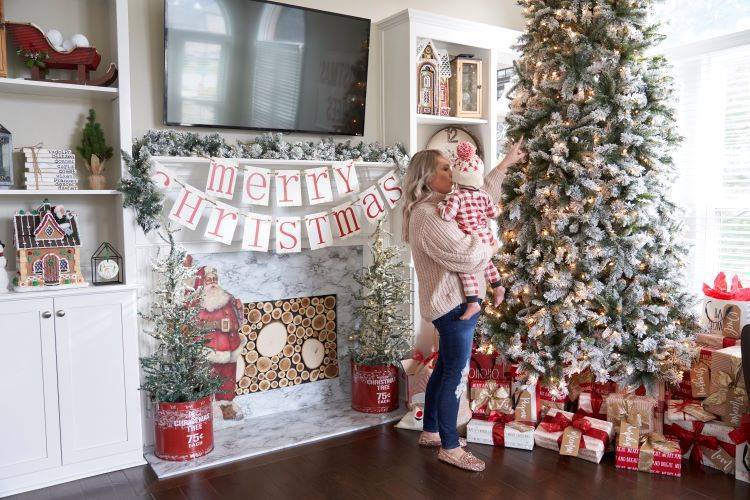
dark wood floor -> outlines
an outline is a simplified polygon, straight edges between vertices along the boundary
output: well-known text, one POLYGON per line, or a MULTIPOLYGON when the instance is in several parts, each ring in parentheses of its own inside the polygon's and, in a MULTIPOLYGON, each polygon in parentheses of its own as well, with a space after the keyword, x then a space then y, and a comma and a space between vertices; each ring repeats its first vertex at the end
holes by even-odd
POLYGON ((387 425, 337 438, 158 482, 147 466, 132 468, 23 494, 15 498, 26 500, 80 498, 105 499, 166 499, 335 498, 461 498, 606 499, 638 499, 663 500, 672 498, 689 499, 750 499, 750 484, 735 482, 733 478, 710 469, 703 470, 692 464, 684 464, 683 477, 675 478, 615 469, 609 456, 599 465, 568 457, 561 457, 551 451, 537 448, 532 452, 469 444, 470 449, 488 462, 484 473, 468 473, 437 462, 435 450, 421 449, 416 444, 417 433, 393 429, 387 425))

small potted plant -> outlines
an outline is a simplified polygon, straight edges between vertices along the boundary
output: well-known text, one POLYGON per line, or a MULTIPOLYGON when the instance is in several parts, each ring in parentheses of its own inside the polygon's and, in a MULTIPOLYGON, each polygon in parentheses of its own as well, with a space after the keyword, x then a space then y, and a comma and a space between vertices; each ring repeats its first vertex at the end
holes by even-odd
POLYGON ((198 291, 192 288, 196 272, 195 268, 185 265, 187 252, 175 243, 174 235, 176 231, 168 227, 159 236, 169 244, 169 254, 154 261, 153 268, 158 277, 155 284, 150 312, 141 316, 151 324, 147 332, 155 341, 156 345, 152 355, 140 357, 144 375, 141 389, 147 391, 155 407, 155 456, 165 460, 181 461, 190 460, 209 453, 213 448, 213 423, 212 398, 223 382, 213 371, 205 350, 208 340, 197 325, 198 305, 198 291))
POLYGON ((80 145, 76 148, 78 153, 84 158, 89 172, 89 185, 91 189, 104 189, 106 184, 106 180, 103 174, 105 161, 111 158, 113 153, 113 147, 107 146, 101 125, 96 120, 96 114, 94 109, 90 109, 86 124, 84 127, 80 145))
POLYGON ((356 315, 359 322, 359 332, 352 339, 356 344, 350 349, 352 372, 352 409, 367 413, 384 413, 398 409, 398 364, 411 350, 411 340, 412 330, 407 307, 410 302, 410 289, 406 267, 398 256, 398 249, 385 243, 381 220, 374 234, 371 249, 372 264, 361 271, 354 279, 362 286, 362 292, 355 296, 361 303, 356 309, 356 315))

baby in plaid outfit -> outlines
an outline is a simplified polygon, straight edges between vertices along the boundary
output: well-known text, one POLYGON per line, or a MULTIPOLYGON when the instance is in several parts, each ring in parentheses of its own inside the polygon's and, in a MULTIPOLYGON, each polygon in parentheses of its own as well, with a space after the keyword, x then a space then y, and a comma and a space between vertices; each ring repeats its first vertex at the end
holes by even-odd
MULTIPOLYGON (((488 224, 488 219, 498 217, 498 208, 492 201, 489 195, 482 189, 484 165, 470 142, 462 141, 457 146, 457 159, 454 165, 453 179, 457 186, 438 206, 439 215, 446 221, 455 220, 464 233, 479 236, 483 242, 492 245, 496 241, 488 224)), ((457 273, 461 281, 467 301, 467 309, 460 319, 468 319, 480 311, 479 296, 479 284, 475 274, 457 273)), ((485 278, 494 290, 494 306, 498 306, 503 301, 505 289, 500 284, 500 274, 490 259, 484 271, 485 278)))

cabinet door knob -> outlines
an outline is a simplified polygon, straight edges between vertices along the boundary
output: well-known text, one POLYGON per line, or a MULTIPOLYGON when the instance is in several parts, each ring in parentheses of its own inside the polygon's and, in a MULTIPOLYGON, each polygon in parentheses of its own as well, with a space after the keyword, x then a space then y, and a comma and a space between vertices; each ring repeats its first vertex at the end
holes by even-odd
POLYGON ((65 315, 65 311, 63 310, 58 310, 56 313, 57 317, 64 317, 65 315))
POLYGON ((52 317, 52 313, 49 311, 44 311, 42 314, 42 316, 43 318, 48 319, 52 317))

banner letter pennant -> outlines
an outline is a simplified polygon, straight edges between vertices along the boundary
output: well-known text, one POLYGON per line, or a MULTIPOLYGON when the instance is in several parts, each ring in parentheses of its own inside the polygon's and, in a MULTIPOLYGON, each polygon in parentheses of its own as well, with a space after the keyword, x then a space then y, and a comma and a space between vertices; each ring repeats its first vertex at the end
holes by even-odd
POLYGON ((372 186, 362 193, 359 199, 359 203, 362 208, 367 220, 372 223, 376 222, 382 218, 385 214, 385 208, 384 203, 376 186, 372 186))
POLYGON ((305 178, 309 204, 314 205, 331 202, 333 199, 330 176, 328 171, 328 167, 324 166, 319 168, 309 169, 305 171, 305 178))
POLYGON ((276 230, 275 247, 277 253, 292 253, 301 251, 301 219, 298 217, 280 217, 276 219, 276 230))
POLYGON ((150 177, 153 182, 159 187, 165 189, 171 188, 174 184, 174 176, 170 170, 166 167, 157 162, 152 160, 154 165, 154 167, 150 177))
POLYGON ((390 209, 394 209, 402 197, 403 191, 401 187, 395 171, 390 172, 378 180, 378 184, 382 192, 384 198, 390 209))
POLYGON ((209 239, 215 241, 228 245, 232 243, 235 230, 239 220, 239 214, 235 208, 220 202, 216 202, 210 215, 204 236, 209 239))
POLYGON ((349 203, 339 205, 331 210, 331 220, 337 232, 337 236, 341 239, 345 239, 360 232, 361 228, 356 206, 349 203))
POLYGON ((360 188, 354 163, 352 160, 345 162, 337 162, 333 164, 333 174, 336 184, 338 192, 341 196, 359 192, 360 188))
POLYGON ((244 180, 242 188, 242 203, 245 204, 265 206, 269 206, 270 190, 270 170, 263 168, 250 166, 245 168, 244 180))
POLYGON ((234 158, 210 158, 210 163, 206 186, 206 193, 210 194, 219 198, 231 200, 234 195, 234 191, 238 169, 238 159, 234 158))
POLYGON ((272 217, 267 215, 248 213, 245 218, 245 222, 243 235, 242 248, 244 250, 267 252, 269 248, 271 226, 272 224, 272 217))
POLYGON ((178 223, 194 231, 200 220, 206 204, 205 194, 192 186, 185 184, 181 190, 169 214, 169 219, 178 223))
POLYGON ((333 238, 328 217, 325 212, 324 212, 307 215, 304 218, 310 246, 312 250, 328 247, 333 243, 333 238))
POLYGON ((302 206, 301 183, 301 178, 300 171, 296 170, 281 170, 275 171, 276 195, 276 205, 280 207, 302 206))

